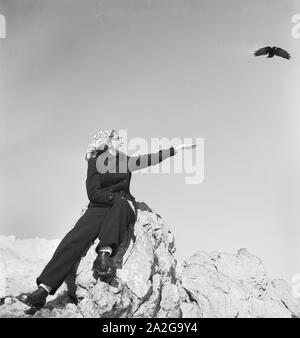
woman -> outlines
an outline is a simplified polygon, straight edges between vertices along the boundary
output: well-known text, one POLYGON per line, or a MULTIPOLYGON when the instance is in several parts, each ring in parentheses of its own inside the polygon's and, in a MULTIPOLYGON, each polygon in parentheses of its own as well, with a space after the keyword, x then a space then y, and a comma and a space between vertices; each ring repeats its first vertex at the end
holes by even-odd
POLYGON ((97 256, 92 269, 100 274, 109 273, 109 257, 113 257, 116 253, 128 228, 129 224, 136 221, 137 207, 135 199, 130 192, 131 172, 155 165, 174 155, 180 150, 193 148, 197 145, 181 145, 153 153, 130 157, 123 153, 119 149, 123 143, 116 130, 102 130, 93 138, 88 147, 86 158, 88 165, 86 184, 87 194, 90 202, 87 209, 74 226, 61 241, 52 257, 36 281, 38 287, 35 291, 28 293, 23 293, 17 297, 21 301, 35 310, 42 308, 45 304, 48 294, 54 295, 74 266, 83 254, 98 237, 100 241, 96 248, 97 256))

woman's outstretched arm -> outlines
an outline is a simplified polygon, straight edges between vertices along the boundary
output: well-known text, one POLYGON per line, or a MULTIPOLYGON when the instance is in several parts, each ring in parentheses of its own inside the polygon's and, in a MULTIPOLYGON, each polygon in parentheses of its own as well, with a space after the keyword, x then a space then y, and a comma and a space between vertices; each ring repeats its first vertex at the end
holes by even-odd
POLYGON ((197 146, 199 145, 196 144, 181 144, 176 146, 172 146, 169 148, 161 150, 155 153, 143 154, 144 155, 134 156, 127 156, 127 158, 128 170, 132 172, 138 170, 146 168, 146 167, 155 165, 170 157, 175 155, 176 154, 180 151, 193 149, 197 146))
POLYGON ((143 169, 149 166, 153 166, 157 164, 170 157, 175 155, 177 151, 176 151, 175 147, 171 147, 166 149, 159 150, 159 151, 154 153, 144 154, 137 156, 127 156, 127 159, 128 171, 132 172, 134 171, 143 169))

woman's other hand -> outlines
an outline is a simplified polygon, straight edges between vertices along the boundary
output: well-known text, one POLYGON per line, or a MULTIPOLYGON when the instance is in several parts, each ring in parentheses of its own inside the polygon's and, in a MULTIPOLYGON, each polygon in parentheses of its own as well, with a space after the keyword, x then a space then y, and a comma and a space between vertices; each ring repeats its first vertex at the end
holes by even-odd
POLYGON ((190 150, 196 147, 196 146, 200 146, 196 144, 182 144, 174 147, 175 151, 175 153, 179 152, 177 151, 190 150))

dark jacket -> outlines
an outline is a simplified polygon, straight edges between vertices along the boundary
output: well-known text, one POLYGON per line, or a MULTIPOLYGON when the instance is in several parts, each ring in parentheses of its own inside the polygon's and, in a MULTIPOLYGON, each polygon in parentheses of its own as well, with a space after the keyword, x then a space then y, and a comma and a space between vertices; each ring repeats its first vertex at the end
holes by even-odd
POLYGON ((107 151, 106 151, 95 157, 89 159, 87 173, 86 186, 88 197, 90 201, 89 206, 100 206, 105 207, 112 206, 116 197, 122 195, 120 196, 132 201, 136 207, 136 202, 134 197, 130 191, 131 172, 143 169, 149 166, 155 165, 161 162, 170 156, 174 156, 175 152, 174 147, 169 147, 171 148, 161 150, 155 153, 145 154, 137 156, 130 156, 118 151, 116 156, 112 155, 107 151))

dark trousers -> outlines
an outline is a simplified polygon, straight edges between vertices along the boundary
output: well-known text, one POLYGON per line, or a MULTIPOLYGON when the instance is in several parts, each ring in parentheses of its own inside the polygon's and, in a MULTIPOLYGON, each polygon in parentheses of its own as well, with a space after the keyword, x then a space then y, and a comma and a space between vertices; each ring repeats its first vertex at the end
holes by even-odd
POLYGON ((37 285, 43 283, 52 287, 50 295, 54 295, 56 291, 61 285, 73 267, 83 254, 99 236, 100 242, 96 249, 99 249, 99 245, 103 246, 110 245, 113 249, 112 257, 117 251, 118 247, 121 243, 124 233, 128 228, 129 224, 135 221, 135 214, 126 201, 122 208, 118 207, 118 214, 115 216, 113 208, 109 207, 89 207, 79 219, 75 225, 66 235, 62 240, 56 249, 52 257, 40 275, 36 280, 37 285), (111 221, 104 221, 108 215, 111 221), (122 220, 120 223, 118 220, 122 220))

